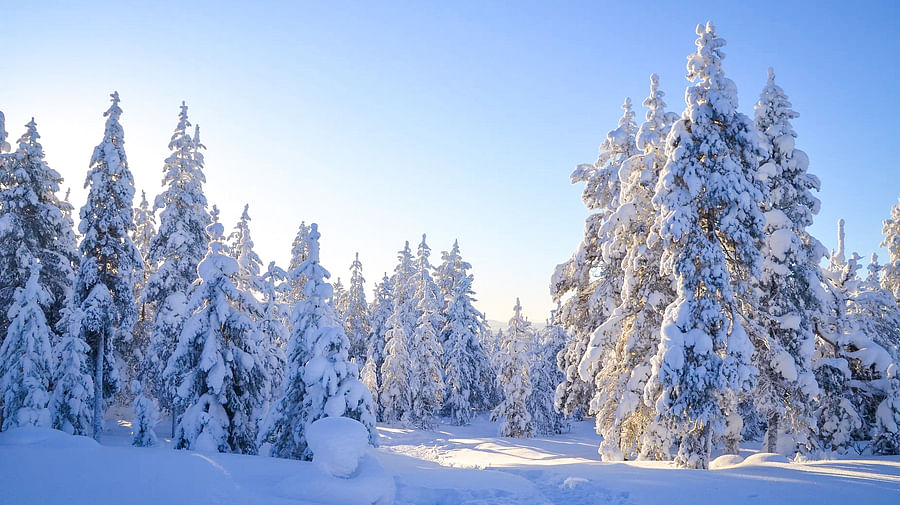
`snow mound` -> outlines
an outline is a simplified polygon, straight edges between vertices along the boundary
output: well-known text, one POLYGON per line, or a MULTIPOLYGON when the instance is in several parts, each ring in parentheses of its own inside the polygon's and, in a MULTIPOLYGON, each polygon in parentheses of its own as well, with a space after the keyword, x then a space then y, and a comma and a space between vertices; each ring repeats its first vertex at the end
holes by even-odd
POLYGON ((88 437, 82 436, 74 436, 58 430, 48 428, 26 427, 16 428, 0 433, 0 446, 19 446, 38 445, 42 447, 59 449, 80 448, 99 448, 100 446, 96 441, 88 437))
POLYGON ((710 470, 720 469, 732 467, 741 464, 744 460, 744 458, 738 455, 727 454, 718 457, 713 460, 709 465, 710 470))
POLYGON ((307 431, 307 440, 313 455, 313 463, 329 474, 336 477, 347 478, 353 475, 368 448, 368 431, 364 425, 353 419, 342 417, 328 417, 312 422, 307 431))
POLYGON ((316 503, 340 505, 390 505, 394 503, 396 488, 393 476, 387 473, 379 462, 372 455, 365 454, 359 461, 354 475, 348 479, 327 474, 320 468, 313 474, 299 474, 283 480, 275 489, 280 496, 312 501, 316 503))
POLYGON ((758 453, 747 457, 744 461, 742 465, 756 465, 770 463, 790 463, 787 457, 776 453, 758 453))

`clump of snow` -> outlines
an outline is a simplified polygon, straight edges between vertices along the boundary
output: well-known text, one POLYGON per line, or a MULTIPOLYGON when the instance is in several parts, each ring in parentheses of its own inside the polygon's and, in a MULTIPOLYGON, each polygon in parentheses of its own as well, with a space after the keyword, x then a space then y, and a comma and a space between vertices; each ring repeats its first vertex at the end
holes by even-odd
POLYGON ((567 477, 564 481, 559 488, 574 489, 581 484, 589 483, 589 480, 585 478, 581 477, 567 477))
POLYGON ((771 463, 789 463, 788 458, 780 454, 774 453, 758 453, 747 457, 742 464, 745 465, 757 465, 771 463))
POLYGON ((709 465, 709 469, 712 470, 728 468, 741 464, 744 460, 744 458, 738 455, 729 454, 725 454, 714 459, 709 465))
POLYGON ((361 460, 368 448, 369 433, 365 426, 353 419, 342 417, 327 417, 318 420, 311 424, 307 431, 307 440, 313 455, 313 463, 331 475, 337 477, 346 478, 352 476, 356 472, 361 460))

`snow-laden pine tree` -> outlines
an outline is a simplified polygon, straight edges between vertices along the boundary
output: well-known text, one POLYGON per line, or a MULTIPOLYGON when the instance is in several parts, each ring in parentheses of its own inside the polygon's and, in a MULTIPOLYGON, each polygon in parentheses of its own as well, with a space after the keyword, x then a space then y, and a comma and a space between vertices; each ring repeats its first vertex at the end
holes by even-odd
POLYGON ((344 325, 347 336, 350 342, 349 356, 361 367, 367 360, 369 337, 371 333, 371 326, 369 318, 369 310, 365 294, 365 280, 362 274, 362 266, 357 252, 350 268, 351 272, 351 278, 346 300, 346 306, 344 316, 344 325))
MULTIPOLYGON (((483 314, 474 307, 473 276, 467 272, 472 265, 462 260, 457 240, 451 250, 443 252, 443 260, 437 271, 437 282, 444 300, 444 307, 441 312, 443 325, 440 334, 440 339, 444 351, 442 362, 445 386, 443 414, 459 425, 468 424, 473 415, 473 409, 486 410, 496 405, 496 380, 487 355, 481 343, 483 333, 487 331, 483 314)), ((550 387, 555 390, 556 383, 550 387)))
POLYGON ((285 271, 270 261, 265 273, 260 277, 263 299, 261 307, 262 315, 257 324, 261 335, 261 353, 268 383, 266 387, 267 393, 267 402, 274 402, 278 397, 285 370, 286 357, 285 348, 289 339, 289 332, 283 322, 286 318, 285 307, 279 302, 277 288, 288 277, 285 271))
POLYGON ((557 411, 554 406, 555 387, 562 381, 563 377, 556 364, 556 356, 564 348, 567 336, 562 328, 553 324, 552 318, 544 329, 533 332, 534 338, 530 351, 531 362, 530 366, 529 379, 531 383, 531 392, 527 400, 528 410, 531 416, 535 435, 553 435, 560 434, 568 428, 568 424, 563 414, 557 411))
POLYGON ((176 392, 176 404, 185 411, 179 420, 174 439, 176 448, 249 454, 255 454, 259 406, 265 401, 267 379, 263 360, 261 338, 253 320, 261 314, 258 304, 251 294, 237 288, 239 265, 229 254, 224 243, 223 228, 217 218, 218 210, 213 206, 212 221, 208 228, 210 240, 208 253, 198 267, 200 281, 189 303, 190 317, 186 320, 175 350, 171 356, 165 370, 166 380, 181 379, 176 392))
POLYGON ((343 324, 348 305, 348 292, 341 281, 339 277, 337 277, 333 285, 333 296, 331 299, 331 303, 334 309, 336 319, 343 324))
POLYGON ((134 380, 131 384, 132 393, 134 397, 132 410, 133 409, 134 417, 132 423, 132 445, 139 447, 150 447, 156 445, 158 440, 155 431, 155 427, 158 422, 158 411, 155 402, 144 394, 144 388, 139 380, 134 380))
POLYGON ((135 298, 138 304, 138 316, 134 326, 133 337, 130 347, 130 352, 125 356, 126 362, 129 366, 129 377, 137 377, 143 370, 150 347, 150 338, 152 331, 154 315, 153 305, 144 300, 144 291, 148 278, 155 270, 155 265, 149 261, 150 244, 156 233, 156 221, 155 214, 151 208, 144 191, 141 191, 141 203, 135 209, 135 228, 131 238, 144 260, 144 268, 142 277, 135 287, 135 298))
MULTIPOLYGON (((74 329, 64 332, 61 341, 53 351, 57 358, 56 367, 53 373, 53 388, 51 400, 52 427, 70 434, 79 435, 87 435, 91 433, 94 388, 89 357, 90 348, 78 332, 74 329)), ((72 317, 72 321, 80 321, 80 315, 76 309, 72 317)))
POLYGON ((380 283, 376 283, 372 302, 369 306, 370 310, 369 318, 371 329, 367 346, 367 362, 361 374, 364 381, 376 397, 376 415, 380 421, 382 417, 381 403, 378 394, 381 388, 381 371, 386 353, 386 336, 388 329, 387 323, 393 311, 392 285, 389 277, 385 273, 380 283), (371 368, 374 379, 370 378, 366 381, 369 376, 367 368, 371 368))
POLYGON ((664 150, 666 137, 677 115, 665 111, 664 93, 659 89, 658 77, 653 73, 650 77, 650 94, 642 104, 647 107, 646 120, 639 129, 635 139, 636 145, 642 152, 622 162, 618 174, 620 186, 619 205, 601 225, 600 234, 607 237, 606 250, 625 252, 620 261, 622 283, 619 302, 593 334, 579 366, 579 372, 584 380, 594 384, 595 393, 591 400, 591 411, 596 414, 595 428, 604 437, 599 450, 605 460, 635 459, 639 457, 666 457, 665 455, 645 453, 642 448, 660 446, 659 429, 653 425, 655 410, 641 399, 650 374, 650 361, 656 351, 665 308, 674 298, 673 275, 660 272, 659 265, 664 250, 656 221, 660 210, 653 199, 660 172, 666 161, 664 150))
MULTIPOLYGON (((301 222, 292 244, 291 256, 288 268, 288 272, 293 272, 308 258, 309 250, 309 227, 303 222, 301 222)), ((304 287, 306 279, 302 276, 297 278, 290 277, 283 291, 283 300, 285 304, 292 307, 303 298, 304 287)))
POLYGON ((883 230, 884 238, 880 246, 887 249, 889 253, 889 261, 884 267, 882 279, 882 287, 893 294, 897 305, 900 306, 900 202, 892 207, 890 218, 883 221, 883 230))
POLYGON ((236 287, 241 290, 256 295, 262 291, 260 275, 262 268, 262 261, 253 249, 254 245, 250 233, 249 225, 250 219, 248 211, 250 204, 245 204, 242 214, 232 233, 228 237, 230 255, 237 261, 239 269, 236 279, 236 287))
MULTIPOLYGON (((5 129, 5 116, 1 110, 0 112, 0 155, 2 155, 11 149, 10 145, 6 140, 8 133, 5 129)), ((0 163, 1 165, 4 159, 0 157, 0 163)))
MULTIPOLYGON (((594 393, 593 383, 583 379, 579 373, 579 366, 593 334, 607 318, 618 303, 619 291, 622 283, 620 264, 623 251, 607 247, 609 237, 601 233, 604 224, 618 207, 620 188, 618 172, 623 162, 638 152, 635 142, 636 127, 630 99, 626 99, 622 107, 624 111, 617 128, 609 132, 599 148, 599 155, 595 163, 578 165, 571 175, 572 183, 585 182, 582 198, 583 202, 592 213, 585 221, 584 237, 571 258, 566 262, 557 266, 550 280, 550 291, 555 301, 564 300, 560 311, 560 320, 570 337, 566 347, 558 356, 558 364, 566 379, 557 387, 555 403, 557 409, 569 416, 580 418, 588 413, 590 400, 594 393)), ((591 376, 597 371, 591 370, 591 376)))
POLYGON ((173 400, 177 383, 166 383, 163 373, 180 334, 187 315, 186 305, 193 292, 192 286, 198 277, 197 268, 208 249, 209 237, 207 230, 210 219, 202 186, 205 180, 201 147, 189 133, 188 107, 182 102, 177 125, 169 143, 170 155, 165 159, 163 183, 167 186, 155 199, 154 211, 160 210, 158 232, 151 241, 147 261, 153 270, 147 281, 143 296, 144 302, 154 305, 154 319, 146 368, 148 388, 163 408, 171 413, 173 436, 177 416, 173 411, 173 400))
POLYGON ((390 281, 392 292, 392 312, 386 323, 384 358, 381 368, 379 398, 384 422, 408 424, 411 420, 412 392, 410 385, 412 374, 411 350, 412 334, 416 324, 416 304, 411 291, 411 283, 415 270, 408 240, 403 249, 398 254, 398 264, 390 281))
POLYGON ((442 325, 440 310, 442 303, 438 287, 431 276, 430 249, 423 234, 417 253, 412 281, 416 318, 409 348, 411 364, 410 375, 410 387, 412 400, 411 417, 413 424, 422 429, 432 429, 436 423, 435 417, 439 414, 443 405, 444 395, 443 370, 441 365, 443 351, 438 333, 442 325))
POLYGON ((271 455, 280 457, 298 459, 310 459, 311 455, 304 432, 316 420, 326 417, 349 417, 362 423, 369 431, 370 444, 378 445, 371 392, 358 380, 358 367, 348 359, 349 342, 329 300, 333 293, 333 287, 326 281, 330 274, 320 265, 319 248, 319 234, 316 224, 311 224, 309 234, 309 247, 307 259, 291 272, 292 276, 305 275, 306 281, 303 300, 297 304, 292 317, 294 330, 291 336, 289 355, 289 371, 285 378, 279 399, 271 410, 261 437, 262 442, 271 444, 271 455))
POLYGON ((721 66, 725 41, 717 37, 712 23, 697 26, 697 52, 688 57, 687 77, 693 84, 686 89, 686 109, 672 127, 666 142, 667 161, 661 173, 654 201, 661 208, 659 230, 665 249, 661 267, 676 277, 676 299, 666 308, 657 355, 653 357, 649 386, 657 413, 657 421, 678 446, 675 462, 680 467, 707 468, 713 443, 725 437, 728 451, 736 450, 736 439, 740 437, 741 419, 737 411, 737 395, 750 389, 756 370, 750 363, 753 349, 742 320, 742 310, 750 310, 752 280, 760 274, 760 256, 757 245, 762 236, 763 218, 757 204, 764 198, 756 178, 759 150, 757 134, 751 120, 737 111, 736 85, 724 75, 721 66))
POLYGON ((72 221, 66 219, 66 213, 71 213, 71 206, 57 197, 62 177, 46 164, 36 125, 33 119, 26 125, 26 131, 18 141, 17 151, 3 155, 3 163, 0 167, 0 342, 5 338, 10 321, 7 314, 14 302, 16 289, 25 285, 30 275, 30 263, 34 257, 41 263, 40 285, 52 296, 49 303, 43 308, 49 327, 55 330, 71 293, 75 267, 78 258, 72 221))
POLYGON ((517 298, 513 316, 509 321, 498 355, 498 381, 504 397, 492 413, 492 420, 500 420, 499 435, 506 437, 532 437, 535 433, 535 428, 529 409, 529 398, 532 393, 530 348, 535 339, 533 326, 521 315, 521 304, 517 298))
POLYGON ((6 338, 0 346, 0 393, 3 397, 0 430, 5 431, 12 428, 25 426, 50 427, 51 415, 49 408, 53 356, 49 340, 50 332, 42 307, 51 304, 51 295, 41 284, 39 278, 41 265, 32 259, 29 277, 24 286, 17 287, 13 304, 8 313, 10 321, 6 338))
POLYGON ((811 366, 815 345, 814 325, 822 310, 819 262, 825 254, 825 248, 806 231, 820 207, 820 201, 810 192, 820 188, 819 178, 807 172, 809 160, 804 152, 794 147, 796 135, 790 120, 798 117, 782 88, 774 82, 774 73, 770 67, 767 82, 755 107, 756 114, 755 123, 761 137, 764 153, 760 160, 759 175, 768 185, 768 197, 761 205, 765 220, 765 236, 762 246, 762 266, 759 288, 760 293, 758 319, 763 331, 750 333, 755 349, 752 362, 759 371, 758 382, 753 393, 754 405, 767 421, 766 448, 768 452, 785 452, 791 455, 798 450, 811 451, 816 450, 814 400, 820 392, 811 366), (777 441, 786 437, 794 441, 787 447, 778 447, 777 441))
POLYGON ((112 106, 103 114, 107 118, 103 139, 94 150, 85 184, 89 191, 86 204, 81 208, 79 230, 82 236, 80 245, 81 261, 75 280, 73 301, 80 309, 80 333, 91 348, 94 382, 93 437, 99 441, 102 432, 103 416, 103 400, 115 394, 119 388, 118 357, 115 352, 123 341, 130 341, 137 316, 137 308, 134 297, 134 286, 141 280, 143 261, 131 237, 134 228, 133 211, 134 185, 124 149, 124 132, 119 122, 121 112, 118 93, 111 93, 112 106))

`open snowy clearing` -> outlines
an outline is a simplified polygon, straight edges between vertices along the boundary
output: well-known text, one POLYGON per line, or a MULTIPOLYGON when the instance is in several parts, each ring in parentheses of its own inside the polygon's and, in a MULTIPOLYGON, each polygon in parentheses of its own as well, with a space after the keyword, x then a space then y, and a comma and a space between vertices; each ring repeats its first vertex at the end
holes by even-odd
POLYGON ((6 490, 0 503, 19 504, 308 504, 342 504, 369 503, 392 494, 391 479, 396 488, 396 504, 569 504, 759 504, 838 503, 895 504, 900 498, 900 457, 873 457, 784 464, 781 457, 744 450, 742 462, 710 471, 678 470, 665 463, 603 463, 595 451, 599 441, 590 422, 576 423, 568 435, 527 439, 496 438, 497 425, 479 417, 473 425, 463 427, 443 426, 433 432, 381 426, 382 447, 372 451, 352 479, 339 479, 327 474, 314 464, 266 457, 176 451, 163 447, 145 449, 128 447, 128 422, 122 421, 110 428, 103 447, 84 437, 72 437, 50 430, 24 429, 0 434, 0 488, 6 490))

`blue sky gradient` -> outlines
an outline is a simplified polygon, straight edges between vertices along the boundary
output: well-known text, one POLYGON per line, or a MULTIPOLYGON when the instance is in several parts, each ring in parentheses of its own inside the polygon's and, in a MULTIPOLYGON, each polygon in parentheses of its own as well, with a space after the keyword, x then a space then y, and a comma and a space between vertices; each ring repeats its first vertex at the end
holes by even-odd
POLYGON ((518 295, 530 319, 544 320, 552 307, 547 286, 553 266, 568 259, 581 237, 586 210, 568 176, 577 163, 592 162, 605 133, 616 126, 624 96, 632 97, 641 121, 650 72, 658 72, 671 111, 682 112, 686 55, 694 50, 695 24, 711 19, 727 42, 724 69, 738 85, 742 111, 751 114, 770 65, 799 113, 797 146, 810 154, 810 171, 822 178, 822 208, 812 232, 830 248, 835 246, 836 219, 846 218, 848 248, 868 257, 881 241, 881 223, 900 194, 893 103, 898 94, 900 4, 896 2, 693 2, 686 8, 679 2, 455 2, 433 3, 321 2, 253 5, 249 2, 74 2, 58 3, 4 2, 3 56, 0 103, 12 141, 34 115, 51 165, 63 174, 78 208, 86 195, 81 187, 93 147, 101 138, 109 91, 120 91, 128 157, 138 186, 152 196, 160 191, 161 171, 181 99, 187 101, 207 147, 207 198, 221 207, 226 230, 231 228, 245 202, 250 203, 252 234, 262 259, 286 263, 298 222, 319 222, 324 265, 346 282, 354 252, 359 250, 369 288, 394 266, 396 253, 407 239, 415 246, 426 231, 435 264, 457 237, 465 258, 473 264, 480 307, 492 319, 506 320, 518 295))

